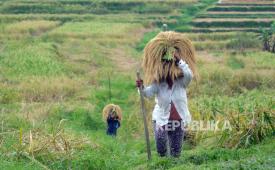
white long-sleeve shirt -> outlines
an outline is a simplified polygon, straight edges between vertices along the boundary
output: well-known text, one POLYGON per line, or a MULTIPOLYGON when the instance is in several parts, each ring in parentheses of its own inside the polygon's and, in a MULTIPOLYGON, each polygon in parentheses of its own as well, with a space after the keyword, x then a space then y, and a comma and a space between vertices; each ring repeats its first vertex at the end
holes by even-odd
POLYGON ((148 98, 154 97, 155 95, 155 100, 156 104, 154 108, 152 116, 152 120, 155 120, 157 125, 162 126, 167 124, 169 119, 171 107, 171 103, 173 102, 178 113, 184 123, 187 124, 191 122, 191 116, 188 107, 186 89, 188 85, 191 81, 193 76, 193 74, 191 70, 186 62, 180 59, 179 63, 179 67, 182 71, 184 76, 175 80, 173 83, 172 89, 169 89, 169 87, 166 81, 165 81, 158 83, 154 83, 148 86, 143 89, 143 95, 148 98))

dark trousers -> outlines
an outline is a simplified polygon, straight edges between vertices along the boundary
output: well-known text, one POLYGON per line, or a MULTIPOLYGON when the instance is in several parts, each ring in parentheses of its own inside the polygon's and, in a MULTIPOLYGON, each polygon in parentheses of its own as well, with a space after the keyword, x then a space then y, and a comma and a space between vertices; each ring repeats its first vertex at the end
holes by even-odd
MULTIPOLYGON (((158 154, 161 156, 167 156, 168 150, 170 150, 170 155, 174 157, 179 157, 181 153, 182 146, 184 133, 183 126, 168 128, 172 126, 172 123, 170 122, 168 123, 169 127, 166 125, 165 125, 161 127, 157 127, 155 121, 153 121, 153 126, 156 144, 158 154)), ((182 122, 180 120, 181 124, 182 126, 182 122)))

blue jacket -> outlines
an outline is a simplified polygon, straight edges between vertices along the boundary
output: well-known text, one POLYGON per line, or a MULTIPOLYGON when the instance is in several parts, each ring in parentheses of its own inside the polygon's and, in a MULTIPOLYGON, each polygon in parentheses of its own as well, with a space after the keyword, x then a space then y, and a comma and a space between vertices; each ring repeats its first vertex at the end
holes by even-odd
POLYGON ((116 136, 117 132, 117 130, 120 126, 120 123, 118 119, 113 118, 110 116, 108 116, 107 121, 107 126, 108 124, 107 131, 107 135, 116 136))

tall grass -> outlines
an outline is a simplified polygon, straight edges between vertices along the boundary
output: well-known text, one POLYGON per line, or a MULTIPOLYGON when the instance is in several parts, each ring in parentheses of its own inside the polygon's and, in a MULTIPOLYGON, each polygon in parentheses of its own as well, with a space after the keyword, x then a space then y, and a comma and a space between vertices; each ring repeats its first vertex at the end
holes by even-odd
POLYGON ((33 35, 45 32, 46 31, 54 28, 58 26, 59 24, 59 22, 50 21, 44 20, 33 21, 29 20, 25 20, 25 21, 15 23, 5 26, 5 32, 7 32, 9 34, 15 34, 13 33, 23 34, 28 33, 33 35))
POLYGON ((52 47, 50 43, 38 43, 35 41, 28 43, 28 40, 25 45, 23 40, 21 43, 15 42, 6 47, 3 52, 0 59, 1 61, 0 65, 4 68, 6 76, 10 76, 17 77, 32 75, 59 75, 65 72, 66 68, 63 66, 62 62, 57 59, 52 47))

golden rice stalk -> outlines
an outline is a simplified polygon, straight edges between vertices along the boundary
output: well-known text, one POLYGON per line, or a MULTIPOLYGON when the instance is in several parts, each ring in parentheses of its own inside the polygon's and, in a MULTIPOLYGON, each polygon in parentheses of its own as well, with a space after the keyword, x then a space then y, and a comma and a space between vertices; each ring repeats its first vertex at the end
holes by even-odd
POLYGON ((178 51, 180 58, 186 61, 193 73, 195 80, 198 77, 195 65, 196 65, 195 49, 190 40, 186 37, 183 34, 171 31, 164 31, 166 32, 161 32, 146 45, 144 50, 143 61, 142 66, 144 71, 145 77, 145 84, 150 84, 154 82, 158 83, 169 75, 174 81, 177 77, 183 76, 181 71, 176 65, 174 61, 169 64, 164 64, 162 61, 163 56, 168 52, 171 52, 171 48, 178 51))
POLYGON ((197 137, 197 132, 195 131, 193 131, 189 129, 188 128, 185 132, 184 136, 184 140, 188 142, 190 145, 195 146, 196 146, 197 142, 198 142, 197 137))
POLYGON ((33 137, 32 132, 30 129, 29 138, 29 153, 32 153, 33 156, 33 137))
POLYGON ((119 121, 123 120, 122 119, 122 111, 120 107, 120 106, 113 104, 109 104, 105 106, 102 113, 103 119, 105 121, 106 121, 108 116, 111 111, 115 111, 118 117, 119 121))

